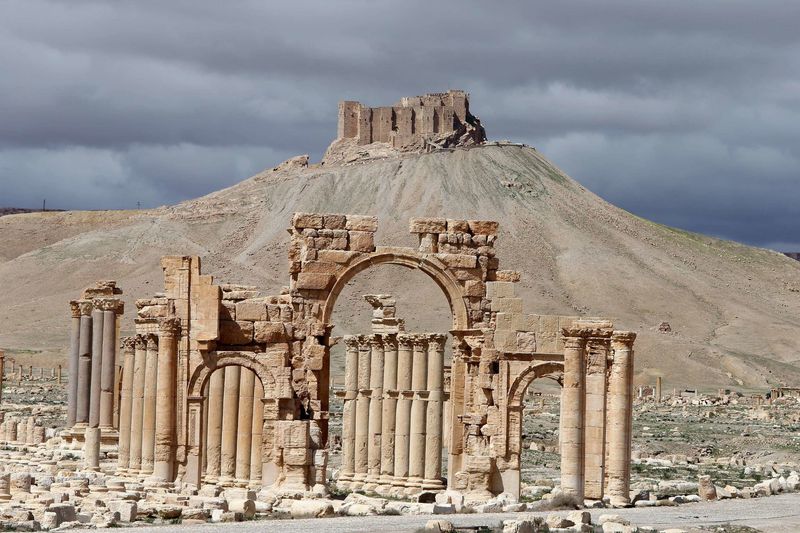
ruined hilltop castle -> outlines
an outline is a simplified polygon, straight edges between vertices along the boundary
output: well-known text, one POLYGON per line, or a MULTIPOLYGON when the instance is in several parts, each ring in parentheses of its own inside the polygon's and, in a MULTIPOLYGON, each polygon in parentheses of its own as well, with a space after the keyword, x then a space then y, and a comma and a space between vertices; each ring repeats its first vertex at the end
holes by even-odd
POLYGON ((411 97, 404 97, 392 106, 378 107, 367 107, 356 101, 343 101, 339 104, 337 140, 354 138, 359 146, 377 142, 387 143, 396 148, 405 148, 429 143, 449 145, 448 140, 462 138, 466 133, 470 141, 477 143, 486 140, 485 132, 478 119, 469 112, 469 95, 461 90, 450 90, 445 93, 433 93, 411 97))

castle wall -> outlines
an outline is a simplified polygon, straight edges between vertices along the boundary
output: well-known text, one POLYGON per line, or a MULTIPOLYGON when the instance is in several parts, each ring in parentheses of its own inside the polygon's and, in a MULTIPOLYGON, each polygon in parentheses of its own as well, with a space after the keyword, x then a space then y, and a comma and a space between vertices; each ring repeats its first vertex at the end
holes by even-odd
POLYGON ((450 133, 466 122, 468 111, 468 95, 462 91, 450 91, 446 93, 436 93, 412 97, 404 97, 393 106, 375 107, 366 107, 355 101, 340 101, 337 139, 356 138, 359 145, 375 142, 389 143, 396 147, 406 146, 427 135, 450 133))

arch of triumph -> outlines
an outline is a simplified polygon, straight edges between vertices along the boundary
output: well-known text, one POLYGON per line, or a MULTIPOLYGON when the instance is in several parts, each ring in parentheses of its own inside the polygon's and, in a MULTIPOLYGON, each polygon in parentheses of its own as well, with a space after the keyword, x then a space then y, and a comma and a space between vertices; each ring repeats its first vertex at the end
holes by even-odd
POLYGON ((612 504, 627 504, 630 474, 633 354, 634 332, 616 331, 608 320, 526 314, 514 291, 519 273, 501 269, 495 250, 497 222, 430 218, 410 220, 410 231, 418 236, 418 248, 375 246, 376 217, 296 212, 292 220, 288 262, 290 285, 281 295, 261 297, 249 287, 215 284, 212 277, 201 273, 199 257, 163 257, 164 293, 136 302, 135 336, 123 339, 118 433, 108 427, 109 385, 104 374, 93 380, 90 335, 105 364, 115 356, 103 349, 103 334, 92 332, 90 316, 104 317, 108 343, 122 308, 113 297, 120 289, 106 287, 108 294, 74 303, 68 423, 75 442, 84 446, 89 464, 107 433, 119 438, 119 474, 146 479, 155 486, 245 486, 285 493, 325 493, 329 453, 330 349, 335 342, 331 318, 337 298, 347 283, 363 270, 391 263, 424 272, 442 289, 452 311, 452 360, 446 381, 444 349, 446 334, 405 332, 387 296, 366 296, 374 308, 372 334, 344 337, 346 357, 341 468, 337 482, 341 487, 398 495, 445 489, 461 491, 469 499, 485 499, 504 491, 519 495, 523 396, 534 379, 549 377, 562 383, 560 426, 562 490, 582 499, 610 498, 612 504))

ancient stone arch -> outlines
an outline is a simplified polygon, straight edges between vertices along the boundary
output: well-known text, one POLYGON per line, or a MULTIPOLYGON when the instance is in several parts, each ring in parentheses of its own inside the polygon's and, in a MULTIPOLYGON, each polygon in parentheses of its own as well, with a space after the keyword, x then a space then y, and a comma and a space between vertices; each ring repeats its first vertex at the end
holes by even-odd
MULTIPOLYGON (((563 372, 562 413, 562 488, 580 498, 610 498, 618 503, 628 500, 632 358, 633 333, 615 331, 608 320, 526 314, 514 289, 520 273, 501 269, 494 250, 499 224, 489 221, 430 218, 411 220, 409 229, 419 239, 416 248, 375 246, 376 217, 298 212, 293 216, 288 254, 289 285, 279 295, 263 296, 253 287, 215 284, 211 276, 201 274, 199 257, 164 257, 165 292, 161 296, 137 301, 136 333, 153 340, 153 349, 125 351, 126 368, 150 368, 157 362, 157 375, 144 390, 157 399, 156 416, 142 419, 140 430, 131 414, 119 422, 127 438, 155 444, 154 469, 132 468, 131 454, 120 456, 120 473, 147 474, 153 483, 199 485, 203 478, 203 442, 208 416, 205 409, 221 409, 204 399, 203 386, 215 368, 247 367, 264 383, 261 486, 277 492, 325 492, 327 479, 331 325, 330 319, 337 296, 350 279, 368 267, 395 264, 419 270, 432 278, 446 295, 453 314, 453 357, 448 390, 417 385, 406 391, 425 404, 447 401, 444 441, 448 441, 448 486, 473 498, 484 498, 503 491, 519 492, 520 398, 532 378, 563 372)), ((138 403, 135 370, 122 378, 127 402, 138 403)), ((398 392, 370 383, 367 393, 384 399, 398 392)), ((432 485, 411 480, 406 491, 432 485)), ((439 350, 426 350, 419 356, 438 359, 439 350)), ((383 357, 385 350, 375 350, 372 357, 383 357)), ((121 413, 133 411, 123 404, 121 413)))
POLYGON ((443 292, 451 309, 454 329, 466 329, 470 328, 469 311, 465 302, 465 289, 442 262, 435 257, 423 254, 417 250, 409 249, 394 249, 390 251, 381 250, 368 255, 355 257, 344 266, 344 270, 338 273, 336 279, 325 300, 322 319, 325 324, 330 323, 331 318, 337 298, 346 285, 357 275, 363 271, 380 265, 391 264, 417 270, 429 276, 443 292))

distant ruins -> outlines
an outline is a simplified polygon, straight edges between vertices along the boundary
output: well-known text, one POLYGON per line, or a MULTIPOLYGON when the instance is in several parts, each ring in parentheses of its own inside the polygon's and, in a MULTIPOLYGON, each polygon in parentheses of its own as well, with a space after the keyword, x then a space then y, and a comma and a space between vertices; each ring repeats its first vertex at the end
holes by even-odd
POLYGON ((448 139, 457 138, 466 134, 472 142, 479 143, 486 140, 485 132, 478 119, 471 114, 469 108, 469 94, 460 90, 450 90, 445 93, 433 93, 411 97, 404 97, 393 106, 377 107, 367 107, 356 101, 342 101, 339 105, 337 140, 346 139, 354 139, 359 146, 377 142, 390 144, 392 147, 402 149, 432 143, 437 145, 446 144, 448 139))
POLYGON ((784 255, 793 259, 800 261, 800 252, 785 252, 784 255))
MULTIPOLYGON (((136 336, 122 339, 123 372, 120 390, 118 476, 138 479, 157 489, 201 490, 205 487, 258 488, 276 494, 325 495, 328 485, 330 394, 330 348, 333 344, 331 316, 341 290, 360 272, 390 263, 416 269, 431 277, 443 291, 452 309, 452 363, 445 381, 444 334, 406 332, 389 295, 365 295, 373 309, 372 334, 347 337, 341 467, 338 482, 342 488, 408 496, 427 490, 455 490, 471 501, 486 500, 504 491, 519 496, 524 395, 533 380, 550 377, 563 385, 560 424, 562 490, 579 500, 608 498, 614 506, 629 503, 634 332, 616 331, 608 320, 526 314, 514 289, 519 273, 502 269, 493 249, 499 232, 497 222, 437 218, 411 219, 410 231, 418 237, 418 248, 375 246, 376 217, 298 212, 293 216, 288 261, 290 285, 281 295, 262 297, 251 287, 215 284, 212 277, 201 273, 199 257, 164 257, 165 292, 137 302, 136 336), (442 478, 444 454, 447 458, 447 479, 442 478)), ((85 426, 86 467, 95 469, 98 434, 108 425, 108 386, 103 369, 97 383, 94 370, 112 364, 107 349, 121 307, 115 301, 116 287, 102 286, 107 294, 84 294, 84 299, 73 303, 73 348, 70 353, 71 382, 69 412, 74 440, 85 426)))

